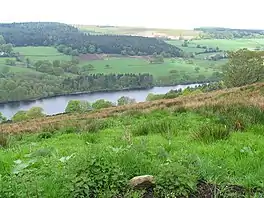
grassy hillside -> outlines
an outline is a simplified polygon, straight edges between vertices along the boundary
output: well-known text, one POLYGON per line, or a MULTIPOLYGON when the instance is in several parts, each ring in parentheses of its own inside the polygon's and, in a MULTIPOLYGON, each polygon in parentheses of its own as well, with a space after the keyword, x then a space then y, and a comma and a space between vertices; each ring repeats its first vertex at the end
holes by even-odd
POLYGON ((15 52, 19 52, 24 58, 28 58, 33 61, 44 60, 51 60, 49 61, 58 60, 67 60, 65 61, 71 60, 71 56, 65 55, 63 54, 58 52, 56 48, 52 47, 15 47, 14 50, 15 52))
POLYGON ((227 39, 207 39, 205 40, 195 40, 191 42, 197 45, 199 45, 197 44, 204 45, 210 47, 218 47, 223 50, 237 50, 243 48, 254 49, 257 47, 264 47, 264 39, 235 39, 231 40, 227 39))
POLYGON ((50 117, 24 122, 0 125, 2 131, 6 134, 11 133, 9 137, 2 134, 0 143, 6 147, 0 149, 0 194, 5 197, 12 195, 22 197, 78 197, 82 196, 111 197, 119 195, 123 197, 141 197, 135 195, 127 185, 128 180, 135 176, 149 174, 154 176, 156 182, 155 197, 172 197, 192 195, 194 197, 260 197, 264 195, 263 179, 264 175, 263 168, 264 140, 263 131, 264 113, 262 108, 264 83, 244 87, 218 91, 205 94, 193 95, 173 99, 142 103, 99 110, 95 112, 84 114, 70 114, 50 117), (20 132, 32 132, 24 135, 20 132))
MULTIPOLYGON (((107 55, 103 54, 87 54, 78 56, 80 63, 77 65, 81 68, 87 69, 89 70, 89 73, 98 73, 109 74, 114 73, 119 74, 128 73, 132 73, 136 74, 141 73, 149 73, 153 75, 157 83, 162 84, 169 84, 186 82, 182 77, 187 76, 188 80, 193 82, 197 80, 199 76, 203 76, 203 80, 209 79, 212 76, 213 72, 221 71, 219 66, 218 62, 206 61, 200 61, 199 58, 187 60, 179 58, 165 58, 164 63, 158 64, 150 64, 149 60, 150 56, 137 56, 133 57, 127 56, 107 55), (199 72, 195 71, 196 66, 200 68, 199 72), (88 69, 91 65, 92 65, 93 69, 88 69)), ((36 61, 43 60, 47 60, 52 61, 56 60, 65 61, 71 61, 72 56, 61 54, 53 47, 35 47, 29 46, 27 47, 14 47, 14 51, 19 53, 23 61, 24 62, 16 62, 16 66, 9 66, 12 72, 37 72, 32 68, 27 68, 26 63, 27 57, 30 61, 32 67, 36 61)), ((0 68, 6 66, 5 60, 10 58, 0 58, 0 68)), ((15 58, 11 58, 11 59, 15 60, 15 58)), ((69 75, 67 72, 65 75, 69 75)))
MULTIPOLYGON (((107 73, 105 74, 114 73, 149 73, 153 75, 157 80, 163 77, 168 77, 172 75, 172 71, 176 71, 178 74, 183 76, 185 74, 189 75, 192 78, 196 78, 200 75, 207 77, 211 76, 214 71, 212 68, 206 69, 204 64, 198 65, 194 62, 191 63, 182 59, 165 59, 164 63, 158 64, 150 64, 149 61, 143 58, 115 57, 110 57, 103 60, 98 60, 87 62, 81 62, 80 66, 85 67, 89 67, 89 65, 93 65, 95 70, 91 70, 91 73, 107 73), (196 67, 200 67, 200 71, 198 73, 194 71, 196 67), (106 67, 107 64, 110 67, 106 67)), ((176 77, 180 80, 180 76, 176 77)), ((217 67, 214 68, 217 69, 217 67)))

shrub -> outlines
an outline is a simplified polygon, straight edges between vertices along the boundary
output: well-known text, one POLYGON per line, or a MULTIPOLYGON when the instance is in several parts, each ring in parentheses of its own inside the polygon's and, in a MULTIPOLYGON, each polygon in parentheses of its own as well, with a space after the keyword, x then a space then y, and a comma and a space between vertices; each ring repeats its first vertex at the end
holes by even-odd
POLYGON ((219 140, 223 140, 228 139, 228 138, 230 135, 230 131, 226 126, 222 125, 204 125, 200 127, 199 127, 195 133, 194 132, 193 137, 197 140, 199 140, 207 143, 219 140))
POLYGON ((112 197, 118 195, 124 190, 126 189, 126 185, 127 181, 125 178, 123 173, 119 166, 111 161, 111 162, 105 157, 100 156, 95 156, 90 159, 86 162, 86 166, 77 167, 77 173, 74 179, 72 180, 71 197, 112 197))
POLYGON ((109 101, 103 100, 105 99, 102 99, 98 100, 94 103, 92 104, 92 108, 97 109, 108 108, 114 106, 114 104, 109 101))
POLYGON ((171 162, 173 163, 167 165, 163 165, 160 167, 160 171, 157 177, 156 181, 155 196, 160 197, 174 198, 175 197, 187 197, 196 190, 197 180, 197 176, 194 171, 191 167, 185 167, 181 164, 175 162, 171 162))
POLYGON ((79 113, 88 111, 92 109, 92 108, 89 102, 86 101, 72 100, 70 101, 69 101, 65 110, 66 113, 72 113, 77 112, 79 113))
POLYGON ((125 96, 122 96, 122 97, 118 99, 118 106, 130 104, 132 104, 136 103, 136 100, 125 96))

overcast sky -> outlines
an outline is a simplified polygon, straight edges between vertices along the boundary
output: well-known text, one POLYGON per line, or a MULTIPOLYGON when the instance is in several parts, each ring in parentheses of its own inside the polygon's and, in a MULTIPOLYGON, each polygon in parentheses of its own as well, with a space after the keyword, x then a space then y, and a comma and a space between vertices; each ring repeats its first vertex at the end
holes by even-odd
POLYGON ((263 0, 190 0, 103 0, 0 0, 0 22, 53 21, 74 24, 116 25, 154 27, 163 28, 185 28, 189 29, 202 26, 212 26, 238 28, 253 28, 264 29, 263 14, 264 8, 264 4, 263 0))

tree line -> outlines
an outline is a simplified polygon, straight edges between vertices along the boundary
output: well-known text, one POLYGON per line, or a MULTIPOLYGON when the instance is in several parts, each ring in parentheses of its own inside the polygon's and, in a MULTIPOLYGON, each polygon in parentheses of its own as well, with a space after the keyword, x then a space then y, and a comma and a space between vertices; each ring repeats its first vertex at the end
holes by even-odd
POLYGON ((195 28, 194 30, 204 32, 198 36, 202 39, 213 39, 211 38, 220 39, 226 39, 243 38, 256 38, 258 37, 263 38, 264 36, 264 30, 245 29, 239 29, 221 28, 195 28))
POLYGON ((24 100, 35 99, 59 95, 69 94, 77 92, 87 92, 104 91, 119 90, 128 89, 149 88, 154 86, 153 76, 149 74, 110 74, 106 75, 102 74, 95 74, 75 76, 68 77, 62 76, 56 76, 43 74, 27 73, 13 73, 7 70, 8 71, 1 71, 0 80, 0 102, 19 101, 24 100))
POLYGON ((48 22, 30 22, 28 23, 20 23, 0 24, 0 33, 6 42, 18 46, 57 46, 58 50, 66 54, 74 55, 90 53, 122 54, 133 55, 151 55, 155 53, 160 54, 163 52, 169 54, 172 56, 180 56, 180 49, 161 40, 155 38, 151 38, 136 36, 114 35, 91 35, 80 31, 76 28, 67 24, 48 22))

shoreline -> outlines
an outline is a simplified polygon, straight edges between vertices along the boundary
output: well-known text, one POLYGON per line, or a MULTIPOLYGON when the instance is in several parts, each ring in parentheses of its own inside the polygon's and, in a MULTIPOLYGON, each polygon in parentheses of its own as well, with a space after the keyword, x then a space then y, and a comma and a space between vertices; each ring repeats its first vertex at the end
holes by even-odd
POLYGON ((104 92, 105 93, 117 92, 128 91, 145 90, 149 90, 154 88, 155 87, 167 87, 185 85, 199 84, 210 83, 214 81, 201 81, 199 82, 192 82, 176 84, 154 85, 150 87, 146 87, 144 88, 140 87, 136 88, 132 88, 114 89, 109 90, 107 89, 104 90, 90 91, 77 92, 69 93, 55 94, 51 96, 42 97, 38 98, 27 99, 23 100, 10 101, 0 102, 0 105, 5 105, 23 103, 30 103, 35 102, 39 100, 49 99, 59 97, 66 96, 64 97, 69 96, 82 95, 89 94, 100 93, 104 92))

